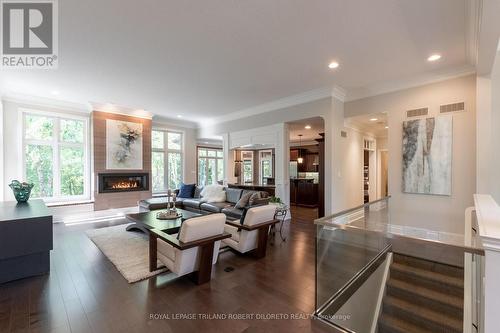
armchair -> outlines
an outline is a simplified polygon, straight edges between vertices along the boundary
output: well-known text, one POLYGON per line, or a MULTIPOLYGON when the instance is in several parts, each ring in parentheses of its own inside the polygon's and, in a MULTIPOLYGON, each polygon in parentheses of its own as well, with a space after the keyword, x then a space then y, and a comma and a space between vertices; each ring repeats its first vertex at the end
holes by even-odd
POLYGON ((232 236, 223 240, 223 244, 228 246, 241 253, 252 251, 255 257, 260 258, 264 257, 266 253, 268 235, 270 226, 280 221, 274 218, 276 208, 272 205, 266 205, 249 208, 244 217, 243 223, 237 220, 233 221, 227 221, 224 227, 224 231, 232 236))
MULTIPOLYGON (((210 280, 212 267, 217 261, 221 240, 231 236, 224 232, 224 225, 226 218, 224 214, 212 214, 205 216, 197 217, 189 219, 183 222, 178 234, 169 235, 159 230, 155 229, 150 230, 150 253, 157 253, 157 258, 171 271, 179 276, 181 276, 192 273, 196 283, 201 284, 210 280)), ((150 260, 150 270, 156 270, 156 257, 150 260)))

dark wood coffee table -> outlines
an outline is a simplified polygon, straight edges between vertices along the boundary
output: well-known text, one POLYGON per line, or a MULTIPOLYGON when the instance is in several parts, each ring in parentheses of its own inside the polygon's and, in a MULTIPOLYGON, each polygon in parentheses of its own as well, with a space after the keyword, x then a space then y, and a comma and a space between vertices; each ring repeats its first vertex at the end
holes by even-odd
POLYGON ((177 219, 165 220, 161 220, 156 218, 157 213, 163 210, 156 210, 148 212, 135 213, 126 215, 127 219, 135 223, 130 225, 125 229, 128 231, 135 230, 139 230, 145 232, 143 233, 149 234, 148 230, 153 229, 157 229, 162 231, 168 234, 173 234, 178 232, 183 221, 195 217, 203 216, 199 213, 196 213, 181 209, 176 210, 183 215, 177 219))

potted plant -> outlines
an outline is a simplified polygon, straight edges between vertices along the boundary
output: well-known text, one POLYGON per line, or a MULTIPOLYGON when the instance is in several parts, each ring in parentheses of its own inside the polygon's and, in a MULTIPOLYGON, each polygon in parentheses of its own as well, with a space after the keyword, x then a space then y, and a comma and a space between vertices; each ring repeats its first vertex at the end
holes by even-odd
POLYGON ((278 206, 282 205, 282 202, 280 198, 275 196, 271 196, 269 200, 269 204, 275 205, 278 206))

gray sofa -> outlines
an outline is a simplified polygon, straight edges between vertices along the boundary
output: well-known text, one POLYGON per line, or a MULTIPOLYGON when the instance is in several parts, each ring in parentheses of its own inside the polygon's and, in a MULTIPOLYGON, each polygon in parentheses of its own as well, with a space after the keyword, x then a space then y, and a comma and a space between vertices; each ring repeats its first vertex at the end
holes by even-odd
MULTIPOLYGON (((254 201, 254 206, 269 203, 269 195, 267 192, 259 191, 247 190, 232 188, 226 188, 226 201, 214 203, 212 202, 205 202, 202 197, 201 194, 202 187, 197 186, 193 198, 185 198, 177 197, 176 207, 203 214, 218 213, 223 213, 228 217, 234 219, 240 219, 243 213, 243 209, 235 208, 236 204, 243 195, 249 192, 254 193, 259 192, 261 198, 254 201)), ((166 208, 167 198, 165 197, 156 197, 154 198, 139 201, 139 211, 143 212, 166 208)))

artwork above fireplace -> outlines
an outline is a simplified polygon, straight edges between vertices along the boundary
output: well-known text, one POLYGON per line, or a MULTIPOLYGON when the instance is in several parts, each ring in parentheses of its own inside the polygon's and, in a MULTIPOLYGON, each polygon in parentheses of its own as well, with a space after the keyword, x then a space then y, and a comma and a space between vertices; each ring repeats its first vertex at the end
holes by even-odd
POLYGON ((99 193, 125 192, 136 191, 149 191, 149 173, 99 173, 98 176, 98 189, 99 193))

